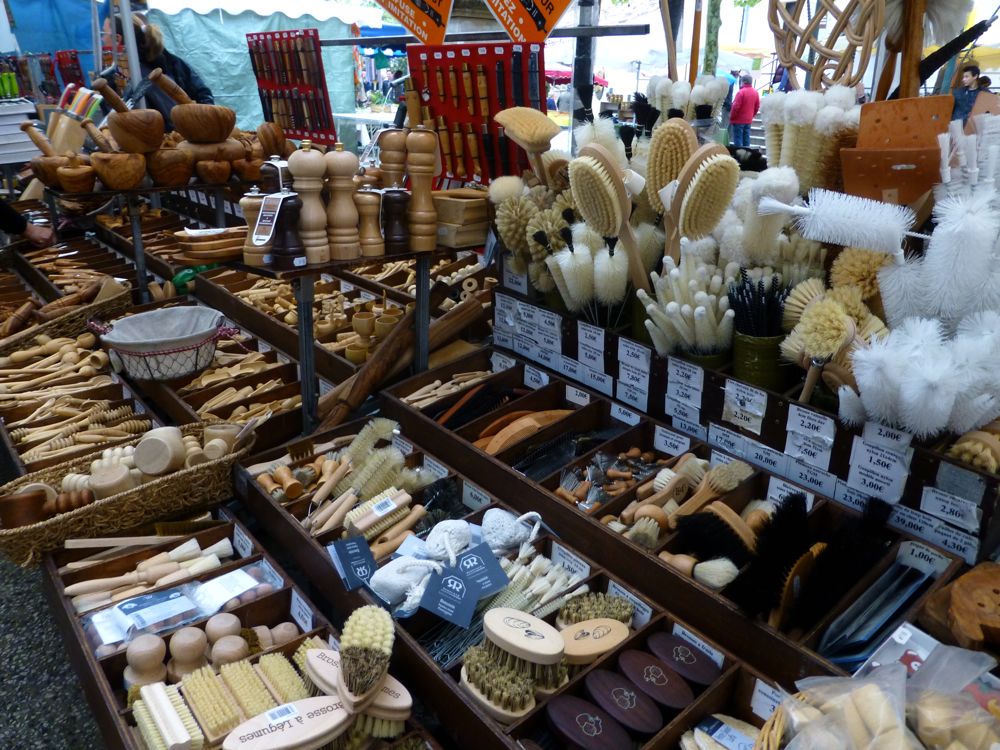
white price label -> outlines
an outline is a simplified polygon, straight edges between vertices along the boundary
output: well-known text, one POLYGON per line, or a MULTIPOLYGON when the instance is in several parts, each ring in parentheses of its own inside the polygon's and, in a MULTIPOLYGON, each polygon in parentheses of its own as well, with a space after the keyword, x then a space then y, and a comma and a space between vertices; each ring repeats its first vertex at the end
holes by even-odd
POLYGON ((681 419, 689 423, 693 423, 700 424, 700 410, 678 401, 665 397, 665 411, 667 415, 676 418, 681 419))
POLYGON ((560 362, 562 356, 555 352, 541 347, 537 352, 536 360, 540 363, 550 368, 555 369, 560 362))
POLYGON ((668 382, 675 381, 681 382, 699 392, 703 391, 704 383, 704 371, 701 367, 674 357, 668 357, 668 382))
POLYGON ((933 530, 937 527, 938 523, 937 519, 923 512, 901 505, 896 505, 892 510, 888 520, 887 525, 906 534, 920 538, 927 541, 932 541, 933 530))
POLYGON ((756 435, 760 435, 767 404, 767 393, 763 391, 736 380, 727 379, 726 383, 722 419, 752 432, 756 435))
POLYGON ((577 405, 584 406, 590 403, 590 394, 587 392, 571 385, 566 385, 565 392, 566 401, 577 405))
POLYGON ((787 478, 796 483, 808 488, 825 497, 834 498, 837 486, 837 477, 831 473, 809 465, 793 458, 787 463, 787 478))
POLYGON ((241 219, 245 219, 245 215, 242 207, 237 202, 234 206, 234 215, 241 219))
POLYGON ((672 425, 683 432, 695 438, 704 442, 707 436, 705 427, 697 423, 687 421, 687 420, 674 416, 672 420, 672 425))
POLYGON ((710 456, 710 467, 714 468, 719 465, 727 464, 731 463, 737 459, 727 454, 720 452, 719 450, 713 449, 710 456))
POLYGON ((613 393, 613 378, 609 375, 584 367, 584 384, 610 397, 613 393))
POLYGON ((616 389, 616 397, 621 401, 628 404, 642 412, 648 411, 648 394, 645 389, 637 388, 619 380, 616 389))
POLYGON ((590 575, 591 570, 590 565, 578 556, 561 545, 557 542, 553 542, 551 552, 550 558, 553 563, 560 565, 570 573, 575 578, 583 579, 590 575))
POLYGON ((414 448, 413 444, 398 434, 393 434, 391 442, 392 446, 398 450, 405 456, 409 455, 413 452, 414 448))
POLYGON ((924 487, 922 494, 920 509, 932 515, 969 532, 978 533, 981 519, 981 511, 974 503, 933 487, 924 487))
POLYGON ((792 458, 800 460, 808 465, 816 467, 824 471, 828 470, 832 453, 833 441, 821 436, 809 435, 794 431, 788 431, 786 435, 785 453, 792 458))
POLYGON ((610 409, 610 416, 619 421, 632 426, 638 425, 641 420, 640 415, 618 403, 612 402, 610 409))
POLYGON ((242 527, 235 524, 233 531, 233 546, 240 558, 244 558, 248 557, 252 554, 253 548, 252 542, 242 527))
POLYGON ((607 594, 620 597, 627 600, 633 604, 633 615, 631 623, 633 629, 637 629, 647 624, 650 620, 652 616, 652 608, 640 598, 632 592, 620 585, 617 581, 612 580, 608 582, 607 594))
POLYGON ((580 342, 578 346, 578 357, 581 364, 591 370, 601 373, 605 373, 604 357, 604 353, 602 349, 594 348, 580 342))
POLYGON ((503 271, 503 285, 507 288, 522 294, 527 294, 528 290, 528 282, 526 274, 517 273, 510 268, 509 262, 505 260, 503 271))
POLYGON ((627 364, 644 371, 648 377, 651 359, 651 350, 647 347, 625 338, 619 338, 618 355, 618 359, 621 364, 627 364))
POLYGON ((673 457, 687 452, 690 448, 690 438, 661 426, 657 425, 654 430, 654 448, 659 451, 673 457))
POLYGON ((897 554, 897 560, 909 566, 917 569, 935 578, 945 571, 951 562, 949 558, 939 553, 932 548, 919 542, 909 541, 902 541, 897 554))
POLYGON ((675 623, 672 630, 673 634, 689 642, 705 654, 721 669, 725 659, 724 654, 684 627, 677 623, 675 623))
POLYGON ((290 612, 294 620, 299 626, 303 633, 310 632, 313 628, 314 615, 312 609, 295 588, 291 594, 290 612))
POLYGON ((266 581, 272 583, 277 588, 283 584, 283 578, 279 575, 270 562, 266 559, 262 559, 259 563, 266 581))
POLYGON ((265 713, 268 723, 277 726, 281 726, 284 730, 284 722, 289 721, 299 716, 299 710, 294 704, 284 704, 268 711, 265 713))
POLYGON ((509 349, 513 349, 513 337, 507 332, 494 328, 493 341, 495 345, 509 349))
POLYGON ((359 298, 367 302, 368 301, 375 301, 378 299, 376 295, 372 293, 362 289, 359 292, 359 298))
POLYGON ((582 367, 578 361, 568 356, 561 356, 559 369, 562 374, 578 382, 582 381, 581 368, 582 367))
POLYGON ((356 287, 353 284, 346 281, 341 281, 341 292, 345 294, 356 291, 356 287))
POLYGON ((838 480, 835 492, 833 498, 836 502, 863 513, 867 505, 869 494, 865 492, 851 487, 845 482, 838 480))
MULTIPOLYGON (((587 346, 598 351, 603 352, 604 348, 604 329, 579 320, 577 325, 578 333, 578 348, 582 346, 587 346)), ((582 362, 582 356, 578 355, 582 362)))
POLYGON ((438 479, 446 478, 449 474, 449 470, 442 464, 434 458, 425 454, 423 464, 424 469, 430 473, 438 479))
POLYGON ((682 381, 676 380, 670 380, 667 385, 666 396, 667 400, 683 404, 688 407, 697 410, 701 410, 702 400, 702 390, 692 387, 682 381))
POLYGON ((536 319, 541 329, 549 335, 553 337, 561 343, 562 325, 562 319, 559 314, 549 310, 541 308, 537 308, 536 319))
POLYGON ((534 340, 515 334, 513 338, 513 348, 515 352, 524 357, 533 360, 537 359, 538 346, 534 340))
POLYGON ((969 565, 974 565, 978 556, 979 543, 976 537, 958 530, 944 523, 939 523, 932 533, 931 540, 944 549, 961 558, 969 565))
POLYGON ((618 380, 635 389, 640 390, 644 394, 648 393, 649 372, 648 369, 635 367, 635 366, 622 362, 619 366, 618 380))
POLYGON ((899 502, 908 476, 908 466, 912 450, 908 448, 906 455, 880 445, 874 445, 859 437, 855 437, 852 450, 850 470, 847 482, 849 486, 857 490, 877 497, 891 503, 899 502))
POLYGON ((529 324, 533 327, 538 326, 537 317, 539 309, 532 305, 521 301, 516 301, 516 307, 517 313, 522 322, 529 324))
POLYGON ((490 504, 492 501, 490 497, 484 490, 469 482, 463 480, 463 504, 467 507, 474 511, 478 510, 490 504))
POLYGON ((548 374, 530 365, 525 365, 523 371, 523 381, 524 385, 534 389, 537 389, 546 385, 550 382, 548 374))
POLYGON ((231 215, 234 215, 234 204, 229 201, 224 201, 224 213, 231 215))
POLYGON ((875 422, 868 422, 864 425, 863 438, 867 443, 883 447, 898 453, 903 453, 909 448, 913 437, 910 433, 885 426, 875 422))
POLYGON ((790 404, 786 425, 787 431, 805 435, 825 438, 832 443, 836 433, 836 427, 833 419, 827 416, 802 407, 795 404, 790 404))
POLYGON ((942 460, 937 471, 936 482, 937 487, 951 494, 961 497, 978 505, 982 503, 986 488, 986 484, 984 478, 974 472, 942 460))
POLYGON ((767 499, 774 502, 779 503, 783 502, 785 498, 791 495, 799 493, 804 494, 806 498, 806 506, 807 512, 811 511, 816 496, 812 493, 807 493, 790 483, 775 476, 771 476, 769 480, 767 495, 767 499))
POLYGON ((334 387, 332 383, 322 379, 318 379, 319 389, 319 393, 321 397, 326 395, 332 391, 334 387))
POLYGON ((766 721, 781 704, 788 694, 780 688, 756 679, 751 699, 751 711, 761 719, 766 721))
POLYGON ((491 356, 491 366, 493 371, 497 373, 513 368, 517 362, 514 359, 500 352, 494 351, 491 356))
POLYGON ((761 467, 771 474, 775 474, 779 476, 785 476, 787 472, 788 457, 784 454, 749 438, 744 438, 745 457, 750 463, 761 467))
POLYGON ((716 423, 710 423, 708 430, 708 443, 728 452, 736 457, 743 458, 745 453, 744 437, 735 431, 723 427, 716 423))

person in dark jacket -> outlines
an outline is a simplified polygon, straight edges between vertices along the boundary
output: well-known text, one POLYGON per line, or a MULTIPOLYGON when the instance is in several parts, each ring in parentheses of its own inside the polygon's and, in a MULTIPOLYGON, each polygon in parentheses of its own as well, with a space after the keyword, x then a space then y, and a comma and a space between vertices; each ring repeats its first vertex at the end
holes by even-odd
MULTIPOLYGON (((163 34, 156 25, 146 23, 144 17, 134 12, 132 17, 142 76, 146 77, 154 68, 162 68, 163 72, 177 83, 195 103, 214 104, 214 99, 211 91, 198 74, 186 61, 164 49, 163 34)), ((147 108, 155 109, 162 114, 168 131, 173 129, 169 114, 175 102, 160 89, 154 86, 145 92, 145 104, 147 108)), ((118 43, 122 43, 122 29, 120 17, 114 20, 118 43)))
POLYGON ((50 227, 31 224, 19 213, 4 201, 0 200, 0 230, 7 234, 16 235, 21 235, 38 247, 42 247, 52 244, 54 237, 54 233, 50 227))
POLYGON ((979 82, 980 70, 977 66, 969 64, 962 68, 962 86, 953 90, 954 103, 952 120, 960 120, 964 123, 968 120, 980 91, 979 82))

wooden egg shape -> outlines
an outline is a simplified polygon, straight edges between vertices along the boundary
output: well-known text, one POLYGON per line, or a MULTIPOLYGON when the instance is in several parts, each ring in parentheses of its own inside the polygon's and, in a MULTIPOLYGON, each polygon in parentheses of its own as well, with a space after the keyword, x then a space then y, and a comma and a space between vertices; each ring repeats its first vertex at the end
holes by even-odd
POLYGON ((647 644, 650 651, 658 658, 664 662, 688 682, 705 688, 712 684, 721 676, 722 670, 703 652, 689 642, 676 635, 660 631, 649 637, 647 644))
POLYGON ((651 654, 636 650, 626 650, 618 656, 618 665, 621 672, 648 696, 661 705, 676 711, 685 708, 693 702, 694 696, 690 686, 666 664, 651 654))
POLYGON ((585 685, 588 693, 595 703, 614 717, 626 730, 643 735, 653 735, 664 726, 664 719, 657 705, 628 679, 616 672, 602 669, 594 669, 585 676, 585 685))
POLYGON ((632 747, 632 741, 620 724, 608 713, 594 704, 575 696, 564 694, 551 699, 546 706, 546 713, 554 731, 573 747, 578 747, 587 750, 615 750, 632 747))

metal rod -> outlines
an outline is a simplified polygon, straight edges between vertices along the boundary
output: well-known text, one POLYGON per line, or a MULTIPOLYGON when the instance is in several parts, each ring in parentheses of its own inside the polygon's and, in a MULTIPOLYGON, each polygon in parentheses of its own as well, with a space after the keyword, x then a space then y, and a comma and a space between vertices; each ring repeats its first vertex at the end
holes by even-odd
POLYGON ((317 425, 318 392, 315 368, 315 358, 313 322, 314 274, 293 279, 292 283, 297 305, 299 354, 299 377, 301 386, 302 406, 302 421, 303 435, 308 436, 314 431, 317 425))
POLYGON ((428 368, 429 346, 429 329, 430 315, 429 304, 430 282, 430 259, 427 253, 416 258, 415 320, 415 355, 414 360, 416 372, 424 372, 428 368))
POLYGON ((59 241, 59 216, 58 205, 54 194, 46 187, 43 191, 44 199, 50 213, 51 225, 55 241, 59 241))
MULTIPOLYGON (((550 38, 597 37, 647 35, 650 31, 649 24, 632 24, 634 25, 557 28, 551 33, 550 38)), ((329 47, 352 46, 372 47, 405 45, 409 43, 419 43, 415 36, 409 35, 328 40, 321 40, 319 45, 329 47)), ((494 31, 464 32, 449 34, 445 37, 445 42, 505 41, 510 40, 501 28, 494 31)))
POLYGON ((213 190, 213 199, 215 215, 215 228, 225 228, 226 222, 224 204, 224 190, 221 186, 213 190))
MULTIPOLYGON (((144 76, 140 67, 140 60, 136 43, 134 26, 132 19, 131 0, 120 0, 119 9, 122 22, 122 33, 129 69, 129 81, 132 86, 137 86, 144 76)), ((136 109, 144 107, 144 99, 140 98, 135 104, 136 109)))
POLYGON ((145 303, 150 301, 144 252, 141 219, 138 200, 131 193, 128 197, 128 206, 134 252, 138 290, 141 302, 145 303))

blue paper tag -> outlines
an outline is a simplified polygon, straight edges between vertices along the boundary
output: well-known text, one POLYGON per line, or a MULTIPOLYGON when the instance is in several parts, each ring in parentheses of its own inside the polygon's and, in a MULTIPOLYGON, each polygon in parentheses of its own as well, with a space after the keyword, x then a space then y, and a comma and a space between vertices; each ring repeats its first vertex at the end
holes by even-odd
POLYGON ((354 590, 368 584, 377 567, 371 551, 366 541, 361 537, 353 537, 336 541, 327 546, 327 550, 348 591, 354 590))
POLYGON ((477 600, 501 591, 508 583, 508 578, 487 544, 483 543, 457 556, 457 567, 477 600))
POLYGON ((471 588, 459 569, 446 569, 440 573, 432 573, 426 587, 419 606, 444 619, 463 628, 469 628, 478 598, 475 585, 471 588))
POLYGON ((729 750, 752 750, 754 746, 754 740, 748 737, 732 727, 713 717, 706 717, 696 727, 707 734, 714 740, 729 750))

